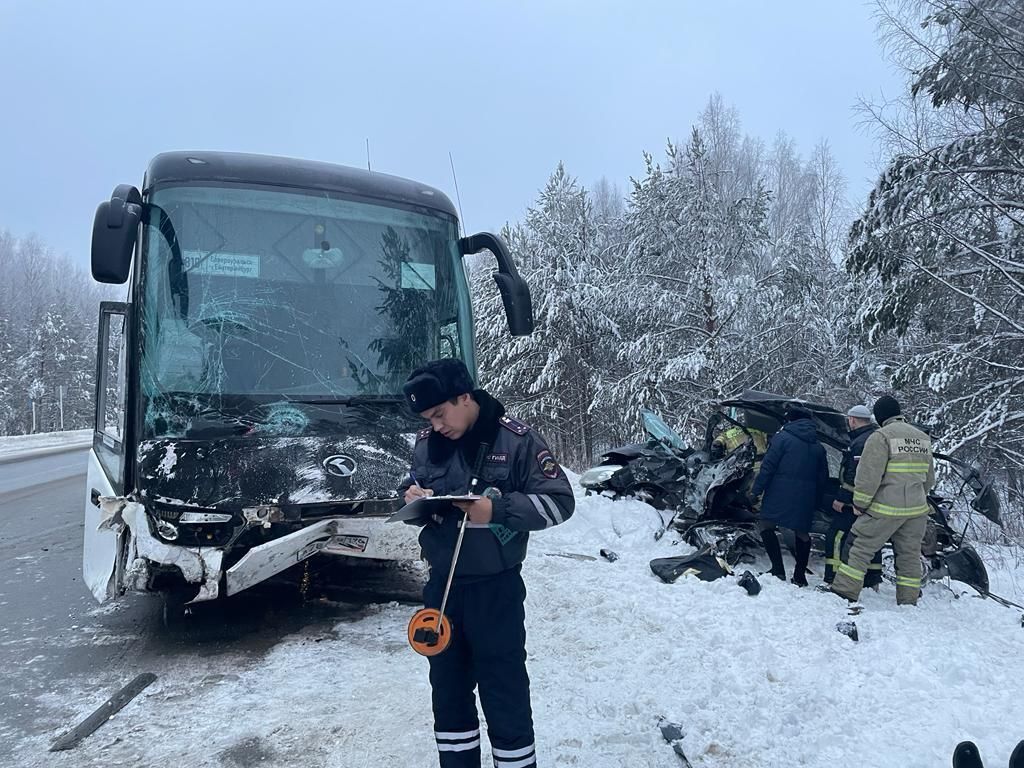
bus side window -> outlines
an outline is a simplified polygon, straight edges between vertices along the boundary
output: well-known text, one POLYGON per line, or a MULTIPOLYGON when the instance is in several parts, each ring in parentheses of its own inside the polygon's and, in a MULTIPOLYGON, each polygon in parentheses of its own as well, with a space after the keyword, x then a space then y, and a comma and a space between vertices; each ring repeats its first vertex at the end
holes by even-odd
POLYGON ((115 489, 119 489, 123 481, 123 452, 126 406, 127 342, 128 344, 126 305, 118 302, 101 302, 98 345, 99 375, 94 443, 97 455, 115 489))

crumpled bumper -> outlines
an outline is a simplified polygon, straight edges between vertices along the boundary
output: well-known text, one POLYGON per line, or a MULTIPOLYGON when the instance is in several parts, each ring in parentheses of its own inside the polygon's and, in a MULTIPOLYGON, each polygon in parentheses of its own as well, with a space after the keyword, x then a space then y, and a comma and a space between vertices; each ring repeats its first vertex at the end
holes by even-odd
MULTIPOLYGON (((148 591, 150 571, 153 565, 177 568, 186 582, 199 585, 199 590, 192 603, 214 600, 220 595, 222 575, 225 595, 233 595, 259 583, 318 553, 388 560, 412 560, 419 557, 416 528, 402 525, 386 525, 384 517, 324 519, 248 550, 242 558, 225 572, 222 568, 224 549, 215 547, 186 547, 162 541, 151 533, 143 504, 114 498, 102 497, 100 527, 128 537, 121 563, 117 563, 111 576, 116 583, 115 589, 104 589, 107 597, 128 589, 148 591)), ((107 598, 97 594, 101 601, 107 598)))

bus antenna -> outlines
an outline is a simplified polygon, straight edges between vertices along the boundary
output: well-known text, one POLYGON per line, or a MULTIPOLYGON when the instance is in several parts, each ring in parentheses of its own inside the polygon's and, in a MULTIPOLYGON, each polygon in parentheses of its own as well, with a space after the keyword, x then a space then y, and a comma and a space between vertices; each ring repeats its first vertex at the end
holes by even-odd
POLYGON ((372 172, 371 164, 370 159, 370 153, 369 140, 370 139, 366 138, 366 145, 367 167, 368 171, 372 172))
POLYGON ((461 198, 459 190, 455 168, 452 154, 449 150, 449 157, 453 176, 453 180, 459 209, 459 215, 462 222, 463 232, 467 231, 464 214, 462 208, 461 198))

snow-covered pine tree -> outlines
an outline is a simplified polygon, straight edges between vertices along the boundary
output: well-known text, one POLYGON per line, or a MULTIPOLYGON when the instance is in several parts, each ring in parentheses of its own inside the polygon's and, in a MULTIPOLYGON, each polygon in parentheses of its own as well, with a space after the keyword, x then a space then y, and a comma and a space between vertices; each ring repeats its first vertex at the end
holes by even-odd
POLYGON ((486 269, 475 271, 473 283, 477 304, 477 336, 483 383, 505 402, 512 412, 539 427, 567 463, 583 465, 593 460, 595 419, 594 406, 600 368, 601 352, 616 333, 614 319, 602 308, 609 287, 607 273, 596 253, 599 241, 587 191, 559 164, 540 194, 537 204, 529 209, 523 223, 503 232, 519 270, 531 289, 536 328, 531 336, 509 339, 498 295, 486 269))
POLYGON ((877 281, 860 318, 872 341, 896 335, 906 355, 892 381, 917 399, 918 412, 940 431, 942 448, 967 458, 976 457, 1002 472, 1020 495, 1024 453, 1024 258, 1024 6, 1012 0, 929 0, 916 4, 880 5, 889 22, 890 43, 910 77, 910 92, 901 111, 881 117, 889 144, 898 152, 877 183, 851 233, 850 270, 877 281))
POLYGON ((732 376, 751 347, 736 328, 743 311, 757 302, 758 279, 747 270, 763 239, 767 195, 763 192, 733 201, 723 201, 700 132, 695 128, 685 149, 668 143, 665 170, 647 154, 645 177, 635 181, 626 216, 629 250, 621 265, 614 293, 615 308, 624 341, 619 354, 619 376, 610 383, 609 391, 626 417, 635 419, 640 408, 651 407, 663 411, 675 425, 692 433, 699 431, 710 403, 730 393, 732 376))

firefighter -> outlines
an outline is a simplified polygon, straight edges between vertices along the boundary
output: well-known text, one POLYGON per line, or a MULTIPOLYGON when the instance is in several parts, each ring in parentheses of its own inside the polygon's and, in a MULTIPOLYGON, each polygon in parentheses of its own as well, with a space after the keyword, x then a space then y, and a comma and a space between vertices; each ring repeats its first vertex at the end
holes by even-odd
POLYGON ((752 427, 745 428, 731 423, 727 428, 721 431, 713 440, 711 446, 711 459, 718 459, 731 454, 741 446, 753 439, 758 465, 767 450, 768 438, 766 433, 752 427))
MULTIPOLYGON (((853 494, 857 467, 867 439, 877 428, 870 410, 865 405, 855 405, 846 412, 850 443, 843 456, 840 472, 840 488, 832 506, 834 512, 825 542, 826 550, 825 585, 831 584, 836 570, 841 562, 841 556, 851 527, 857 518, 853 509, 853 494)), ((864 583, 866 587, 877 589, 882 579, 881 551, 879 549, 869 565, 864 583)))
POLYGON ((494 767, 515 768, 536 765, 534 738, 525 645, 524 604, 526 593, 521 571, 530 533, 565 522, 575 510, 572 486, 541 436, 524 423, 505 414, 504 406, 484 390, 475 389, 467 367, 457 359, 435 360, 412 372, 403 389, 409 409, 431 423, 417 435, 410 476, 399 486, 407 503, 426 495, 465 495, 474 476, 479 477, 483 498, 433 513, 418 536, 430 572, 423 599, 427 608, 440 609, 463 514, 469 515, 445 611, 453 626, 450 645, 442 652, 429 658, 435 735, 441 768, 481 767, 480 729, 474 692, 477 688, 487 726, 494 767))
POLYGON ((711 443, 710 458, 716 461, 732 454, 742 446, 752 441, 755 449, 754 458, 750 472, 746 474, 743 480, 737 487, 734 492, 741 503, 745 500, 752 510, 756 512, 760 509, 759 501, 751 498, 750 493, 754 480, 760 470, 761 464, 768 447, 768 436, 764 431, 751 427, 742 427, 736 424, 731 424, 726 428, 719 432, 711 443))
POLYGON ((863 586, 870 560, 886 541, 892 540, 897 574, 897 604, 915 605, 920 597, 922 570, 921 547, 929 512, 927 496, 934 484, 934 466, 929 436, 907 423, 901 414, 900 404, 890 395, 878 399, 873 408, 875 419, 880 426, 867 440, 856 472, 853 505, 857 519, 851 528, 849 548, 837 571, 830 590, 850 601, 856 601, 863 586))

